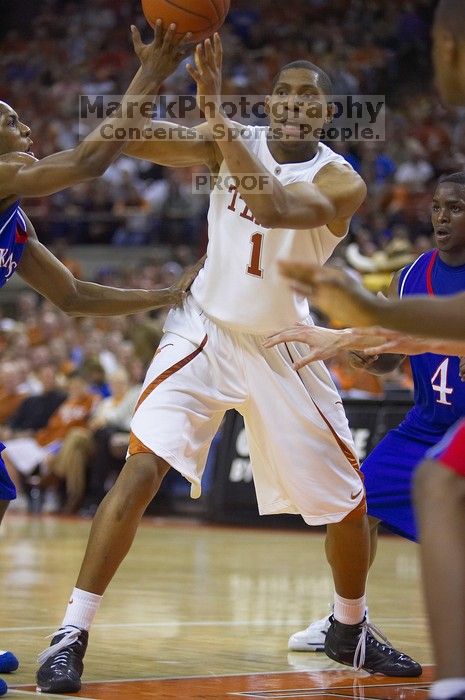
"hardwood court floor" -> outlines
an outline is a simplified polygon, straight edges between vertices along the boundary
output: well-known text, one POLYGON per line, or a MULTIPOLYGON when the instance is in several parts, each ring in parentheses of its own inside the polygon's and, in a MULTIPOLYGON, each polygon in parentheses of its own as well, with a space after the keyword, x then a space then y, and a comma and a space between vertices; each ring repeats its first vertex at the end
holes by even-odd
MULTIPOLYGON (((83 688, 79 696, 96 700, 170 698, 189 699, 280 698, 375 698, 413 700, 426 697, 433 670, 428 666, 422 677, 411 682, 354 672, 335 663, 322 654, 287 652, 288 635, 327 613, 332 591, 331 577, 324 557, 323 536, 319 533, 201 526, 194 522, 147 519, 141 527, 134 546, 107 593, 93 627, 87 654, 83 688)), ((50 642, 44 638, 60 623, 85 547, 90 521, 46 516, 7 515, 0 541, 0 588, 1 592, 0 647, 13 649, 21 659, 20 670, 8 678, 11 698, 34 697, 35 656, 50 642)), ((432 662, 421 598, 416 546, 397 537, 382 537, 369 583, 370 617, 396 645, 426 665, 432 662)))

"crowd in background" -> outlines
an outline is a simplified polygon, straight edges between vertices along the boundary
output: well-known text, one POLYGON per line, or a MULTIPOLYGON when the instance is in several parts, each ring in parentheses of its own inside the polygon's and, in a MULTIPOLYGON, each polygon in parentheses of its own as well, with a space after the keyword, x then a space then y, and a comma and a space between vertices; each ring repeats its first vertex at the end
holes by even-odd
MULTIPOLYGON (((297 59, 308 59, 324 68, 332 77, 335 94, 367 94, 387 96, 386 140, 333 144, 366 179, 370 195, 352 223, 351 237, 367 256, 389 245, 393 237, 420 251, 430 244, 430 193, 438 176, 465 168, 465 135, 460 113, 445 110, 431 86, 429 31, 435 0, 317 0, 289 0, 285 4, 269 0, 233 0, 227 21, 221 31, 224 48, 224 94, 266 95, 280 66, 297 59)), ((20 12, 11 7, 0 44, 0 93, 33 128, 34 149, 40 157, 74 145, 78 137, 78 94, 122 94, 135 70, 136 60, 131 50, 128 27, 134 21, 145 27, 138 0, 99 0, 74 2, 67 0, 45 0, 41 3, 22 1, 20 12), (24 12, 30 12, 26 30, 23 21, 24 12)), ((112 243, 120 245, 183 242, 199 250, 205 245, 205 213, 208 203, 206 196, 192 196, 192 172, 188 169, 167 169, 132 159, 119 160, 98 183, 77 187, 27 206, 44 243, 64 234, 73 243, 112 243)), ((185 70, 184 62, 162 87, 162 94, 194 94, 195 87, 185 70)))
MULTIPOLYGON (((266 95, 280 66, 297 59, 311 60, 331 74, 335 93, 387 95, 386 140, 330 144, 347 158, 368 184, 368 199, 354 217, 347 242, 338 248, 335 264, 350 264, 364 273, 367 284, 374 290, 386 289, 391 272, 431 246, 430 204, 435 183, 440 175, 465 169, 464 114, 443 108, 430 82, 430 28, 434 0, 287 0, 286 4, 271 0, 234 0, 221 34, 224 47, 224 94, 266 95)), ((32 293, 19 293, 15 310, 0 319, 0 422, 3 440, 33 438, 40 450, 56 445, 25 475, 9 460, 21 495, 27 496, 38 483, 49 496, 47 508, 93 513, 115 471, 123 465, 130 415, 141 382, 161 333, 163 312, 99 320, 68 318, 32 293), (65 422, 67 405, 76 401, 86 407, 79 418, 65 422)), ((26 0, 10 9, 0 31, 0 96, 17 110, 22 120, 31 125, 35 153, 40 157, 73 146, 78 139, 78 94, 122 94, 138 65, 130 46, 129 25, 135 21, 143 28, 139 0, 42 0, 26 0)), ((86 270, 67 255, 62 243, 165 246, 164 263, 155 257, 139 267, 103 267, 96 280, 114 286, 149 287, 166 286, 205 250, 208 195, 192 194, 193 169, 169 169, 122 156, 99 181, 24 204, 40 236, 78 277, 86 278, 86 270)), ((380 396, 386 390, 410 389, 412 380, 404 370, 383 379, 352 369, 343 356, 331 362, 331 372, 345 395, 380 396)), ((195 87, 182 64, 161 90, 168 94, 194 94, 195 87)))

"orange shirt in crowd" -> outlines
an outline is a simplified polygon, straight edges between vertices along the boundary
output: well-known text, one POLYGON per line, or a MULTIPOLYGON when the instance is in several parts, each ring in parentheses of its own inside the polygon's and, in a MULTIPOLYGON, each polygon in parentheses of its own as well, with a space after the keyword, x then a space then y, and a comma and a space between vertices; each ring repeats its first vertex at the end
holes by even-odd
POLYGON ((0 425, 2 425, 11 417, 22 402, 26 398, 26 394, 15 393, 11 393, 0 387, 0 425))
POLYGON ((74 427, 84 427, 98 399, 94 394, 88 393, 77 399, 68 399, 53 413, 46 426, 37 432, 35 437, 38 443, 43 446, 48 444, 56 440, 62 440, 70 429, 74 427))

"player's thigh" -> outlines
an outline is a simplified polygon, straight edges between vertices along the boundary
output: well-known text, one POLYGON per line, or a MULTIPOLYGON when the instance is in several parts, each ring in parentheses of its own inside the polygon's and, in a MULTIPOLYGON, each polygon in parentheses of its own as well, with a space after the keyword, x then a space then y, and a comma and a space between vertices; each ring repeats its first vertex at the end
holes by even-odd
POLYGON ((299 512, 308 523, 318 525, 327 522, 338 522, 356 508, 364 500, 364 490, 353 443, 343 408, 338 396, 330 387, 319 384, 318 401, 314 400, 295 372, 274 372, 265 378, 261 385, 253 392, 244 412, 247 433, 258 500, 262 512, 276 512, 281 503, 289 503, 295 509, 281 512, 299 512))
POLYGON ((173 333, 165 334, 160 344, 160 348, 148 372, 132 421, 128 454, 133 455, 140 453, 152 453, 163 459, 191 482, 193 497, 200 495, 200 482, 210 445, 218 429, 225 411, 243 401, 245 392, 238 379, 237 386, 231 379, 231 367, 235 358, 229 353, 228 367, 223 370, 221 354, 225 347, 216 347, 211 338, 197 345, 173 333))
POLYGON ((368 455, 362 464, 361 469, 363 473, 368 505, 372 502, 376 502, 383 499, 389 502, 394 506, 396 501, 410 501, 413 475, 418 464, 424 457, 430 445, 413 437, 410 438, 396 429, 389 432, 368 455))

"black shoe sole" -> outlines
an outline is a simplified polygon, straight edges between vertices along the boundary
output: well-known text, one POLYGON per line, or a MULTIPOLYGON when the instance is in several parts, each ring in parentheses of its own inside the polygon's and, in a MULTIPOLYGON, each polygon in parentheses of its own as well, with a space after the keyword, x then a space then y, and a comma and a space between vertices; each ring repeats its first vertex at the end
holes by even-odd
POLYGON ((57 694, 76 693, 81 690, 81 682, 73 684, 64 682, 61 684, 54 684, 53 686, 37 685, 36 687, 36 691, 39 692, 51 694, 57 694))

